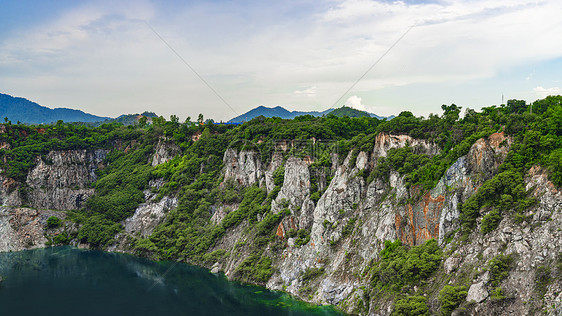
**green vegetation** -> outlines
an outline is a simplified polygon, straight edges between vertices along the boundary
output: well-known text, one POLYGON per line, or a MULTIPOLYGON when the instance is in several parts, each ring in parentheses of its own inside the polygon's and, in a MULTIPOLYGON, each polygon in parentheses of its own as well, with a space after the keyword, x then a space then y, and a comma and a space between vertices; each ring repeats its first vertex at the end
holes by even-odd
POLYGON ((346 224, 343 229, 342 232, 342 238, 344 238, 350 235, 353 231, 355 227, 355 224, 357 220, 356 218, 351 218, 346 224))
POLYGON ((431 316, 429 309, 427 305, 427 298, 422 296, 407 296, 407 297, 399 299, 394 303, 394 307, 393 311, 391 315, 394 316, 431 316))
POLYGON ((547 290, 547 286, 549 285, 552 280, 550 267, 546 266, 538 266, 535 271, 535 291, 538 293, 539 297, 543 297, 545 294, 547 290))
POLYGON ((48 218, 46 223, 48 228, 52 229, 59 228, 62 224, 62 220, 55 216, 52 216, 48 218))
POLYGON ((279 166, 273 173, 274 186, 280 186, 283 184, 284 180, 284 176, 285 170, 283 166, 279 166))
POLYGON ((316 268, 310 267, 305 270, 302 275, 302 280, 305 281, 309 281, 315 279, 321 275, 324 274, 325 270, 325 268, 324 267, 316 268))
POLYGON ((466 286, 457 286, 445 285, 439 293, 438 299, 441 307, 440 312, 441 310, 441 315, 445 316, 449 316, 465 299, 468 293, 466 286))
MULTIPOLYGON (((47 164, 52 163, 47 156, 50 150, 103 149, 109 152, 96 174, 98 179, 92 186, 97 194, 88 199, 82 209, 69 212, 68 220, 78 223, 80 227, 76 235, 58 234, 52 242, 65 243, 72 238, 102 248, 113 242, 115 234, 122 230, 120 222, 131 215, 136 207, 145 201, 144 190, 151 190, 160 198, 166 195, 178 196, 178 207, 167 213, 165 221, 148 238, 132 239, 130 244, 138 254, 160 259, 189 261, 194 263, 211 264, 226 257, 251 253, 235 271, 239 279, 265 283, 274 270, 268 249, 279 250, 287 245, 275 237, 276 228, 287 214, 288 209, 276 214, 271 211, 271 201, 277 197, 284 180, 284 166, 277 168, 273 173, 274 188, 270 193, 258 185, 243 187, 232 179, 223 179, 223 159, 226 148, 259 152, 261 162, 269 162, 274 152, 281 152, 284 156, 311 157, 311 199, 317 204, 331 178, 332 153, 337 153, 341 163, 350 152, 351 163, 355 163, 361 152, 372 154, 375 139, 380 133, 403 134, 435 144, 440 152, 432 156, 411 144, 403 148, 392 149, 375 165, 370 164, 356 175, 368 181, 386 180, 393 170, 405 175, 406 185, 420 192, 433 188, 449 167, 460 157, 466 155, 476 140, 502 131, 511 138, 500 146, 509 146, 507 157, 496 175, 482 174, 483 186, 460 207, 463 235, 471 234, 480 225, 480 232, 484 234, 494 231, 506 216, 512 216, 515 221, 522 222, 528 218, 528 209, 537 201, 525 189, 525 179, 531 167, 538 165, 548 171, 549 178, 557 187, 562 184, 562 97, 556 96, 533 102, 533 113, 525 102, 510 100, 506 105, 484 107, 480 113, 467 108, 461 120, 461 108, 453 104, 442 106, 442 115, 431 114, 425 119, 406 111, 389 121, 374 118, 328 115, 324 117, 301 116, 292 120, 259 117, 239 126, 213 124, 200 117, 197 124, 188 120, 183 124, 174 116, 168 121, 162 117, 153 117, 150 125, 145 119, 129 127, 119 123, 103 124, 97 127, 59 122, 52 125, 29 126, 7 122, 0 126, 0 166, 5 176, 20 183, 22 194, 28 190, 24 183, 31 168, 41 159, 47 164), (244 242, 239 244, 240 253, 227 254, 219 250, 211 252, 227 230, 235 228, 243 232, 244 242), (177 157, 154 168, 150 162, 156 144, 164 139, 180 149, 177 157), (221 222, 210 222, 217 209, 227 213, 221 222), (152 179, 164 179, 163 187, 148 188, 152 179), (191 137, 201 135, 196 142, 191 137)), ((410 249, 397 241, 387 241, 378 261, 371 265, 371 284, 375 294, 382 290, 399 293, 425 283, 441 263, 441 251, 434 240, 410 249)), ((493 258, 489 264, 493 287, 498 287, 507 268, 502 258, 493 258)), ((348 221, 323 222, 326 229, 336 229, 343 222, 342 237, 351 236, 358 223, 353 218, 348 221)), ((310 242, 310 229, 302 229, 290 233, 297 248, 310 242)), ((441 305, 451 309, 458 298, 450 292, 460 288, 444 290, 441 305)), ((396 311, 409 304, 421 306, 418 298, 403 298, 396 311)), ((329 240, 332 245, 337 248, 337 241, 329 240)), ((346 207, 341 216, 351 211, 346 207)))
POLYGON ((97 248, 97 247, 102 248, 114 241, 114 236, 122 230, 122 226, 120 224, 104 218, 102 215, 94 215, 83 220, 82 225, 77 237, 81 242, 89 243, 92 247, 97 248))
POLYGON ((329 114, 338 117, 343 117, 345 116, 353 118, 362 117, 370 117, 370 114, 367 112, 358 110, 350 107, 344 106, 340 107, 342 108, 338 108, 330 112, 329 114))
POLYGON ((503 280, 509 275, 509 271, 514 260, 513 255, 506 255, 500 254, 492 258, 488 263, 487 268, 490 273, 490 284, 494 287, 498 287, 503 280))
POLYGON ((502 218, 498 209, 493 209, 487 214, 482 218, 482 221, 481 232, 485 234, 490 232, 496 229, 498 226, 502 218))
POLYGON ((247 282, 255 282, 263 284, 263 283, 267 282, 273 273, 272 265, 272 261, 270 257, 264 256, 257 254, 252 254, 245 259, 235 270, 235 275, 241 280, 247 282))
POLYGON ((86 204, 87 208, 93 212, 103 214, 112 221, 117 222, 131 216, 138 205, 144 201, 144 196, 143 189, 146 188, 151 177, 151 168, 147 163, 152 153, 152 146, 148 145, 134 151, 130 154, 126 154, 121 151, 114 151, 110 153, 106 159, 109 166, 98 173, 99 179, 95 184, 96 194, 87 200, 86 204))
POLYGON ((384 290, 388 290, 396 293, 401 292, 403 287, 407 287, 417 284, 421 281, 426 279, 438 268, 442 258, 442 252, 436 241, 432 239, 419 246, 415 246, 409 249, 403 245, 399 240, 393 242, 385 241, 385 247, 380 253, 381 260, 374 263, 371 267, 371 283, 372 287, 375 291, 384 290))
POLYGON ((297 238, 295 241, 295 247, 299 247, 304 245, 307 244, 310 240, 310 231, 305 229, 299 229, 297 233, 297 238))

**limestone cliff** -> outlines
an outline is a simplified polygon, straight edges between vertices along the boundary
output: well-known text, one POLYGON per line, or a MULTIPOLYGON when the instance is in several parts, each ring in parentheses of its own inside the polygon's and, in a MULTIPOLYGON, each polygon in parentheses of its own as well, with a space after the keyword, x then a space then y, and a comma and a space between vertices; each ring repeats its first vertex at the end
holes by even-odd
POLYGON ((47 154, 45 158, 38 157, 36 165, 28 174, 26 183, 28 187, 27 198, 30 205, 35 208, 39 208, 63 210, 78 209, 82 207, 84 202, 94 193, 94 189, 90 187, 97 179, 95 172, 101 165, 107 153, 107 150, 96 150, 92 151, 84 150, 69 150, 67 151, 52 151, 47 154))
MULTIPOLYGON (((368 183, 359 175, 362 170, 375 167, 380 157, 385 157, 389 149, 408 145, 430 156, 439 153, 438 147, 425 141, 419 141, 403 135, 378 135, 371 156, 361 151, 353 162, 350 152, 342 163, 334 167, 332 179, 316 204, 310 198, 310 161, 288 156, 284 163, 285 173, 284 182, 271 208, 275 213, 286 207, 292 213, 283 219, 277 230, 278 237, 287 241, 286 249, 267 249, 266 254, 274 258, 274 265, 277 271, 267 283, 267 288, 286 291, 303 299, 319 303, 335 304, 347 311, 376 315, 388 315, 391 310, 390 302, 372 302, 371 309, 359 310, 356 302, 370 300, 362 289, 370 282, 362 274, 373 258, 377 259, 385 240, 401 239, 404 244, 417 245, 433 237, 448 250, 445 238, 456 231, 459 226, 459 205, 476 192, 481 185, 495 174, 508 152, 512 140, 500 132, 477 141, 466 155, 458 159, 446 172, 434 189, 427 192, 415 187, 406 187, 404 177, 393 171, 387 184, 379 180, 368 183), (286 234, 291 230, 310 229, 311 237, 309 242, 301 246, 295 246, 294 239, 286 234), (323 268, 322 276, 314 280, 303 280, 303 273, 312 268, 323 268)), ((520 262, 517 272, 512 273, 506 283, 513 291, 512 295, 515 299, 497 311, 529 312, 532 304, 525 305, 526 301, 537 298, 533 291, 535 267, 547 261, 552 262, 562 250, 558 231, 553 233, 562 223, 560 208, 561 196, 538 168, 534 168, 527 179, 528 189, 533 188, 540 201, 528 227, 522 228, 507 220, 490 236, 482 236, 477 229, 470 237, 468 245, 459 247, 445 257, 445 273, 480 266, 504 250, 508 252, 527 258, 520 262), (529 227, 545 224, 533 234, 529 227), (549 242, 549 238, 554 238, 557 242, 549 242)), ((225 154, 226 178, 232 177, 242 185, 272 182, 266 178, 273 165, 279 166, 279 157, 274 157, 266 167, 249 152, 236 153, 232 150, 225 154)), ((245 223, 226 234, 215 249, 224 249, 235 254, 240 253, 236 245, 249 242, 243 232, 245 223)), ((481 294, 472 312, 483 315, 495 308, 487 294, 481 294)), ((548 288, 546 298, 560 312, 560 285, 553 285, 548 288)), ((214 265, 231 275, 242 259, 229 259, 214 265)), ((476 286, 482 283, 481 276, 475 282, 476 286)), ((479 291, 489 291, 484 285, 479 291)))
MULTIPOLYGON (((378 134, 369 153, 352 151, 331 155, 331 167, 316 170, 315 157, 288 155, 287 142, 265 162, 258 151, 227 149, 224 154, 224 184, 229 181, 239 187, 260 186, 269 193, 278 192, 271 202, 271 212, 282 216, 274 231, 276 243, 263 249, 263 254, 271 258, 275 272, 265 285, 271 289, 282 290, 310 302, 336 305, 346 312, 370 315, 389 315, 392 310, 392 299, 378 300, 370 297, 367 289, 370 281, 367 269, 383 249, 385 240, 399 240, 410 246, 419 245, 429 239, 436 239, 444 250, 443 261, 432 282, 441 285, 468 282, 467 312, 478 315, 499 314, 531 314, 540 309, 551 315, 562 314, 562 286, 555 282, 550 283, 538 294, 536 279, 540 266, 554 266, 562 253, 562 213, 562 193, 548 180, 545 170, 539 167, 532 168, 525 179, 526 188, 539 202, 525 212, 525 222, 517 223, 507 216, 492 233, 482 235, 479 226, 460 243, 455 234, 460 226, 459 205, 475 194, 480 187, 497 173, 512 144, 512 139, 500 132, 474 142, 468 153, 455 161, 431 190, 406 185, 407 176, 391 170, 388 181, 365 178, 366 171, 373 170, 392 148, 411 147, 414 152, 434 156, 440 152, 439 147, 431 142, 404 135, 378 134), (500 304, 493 300, 489 272, 485 271, 486 263, 500 253, 511 254, 517 257, 517 265, 502 283, 507 299, 500 304), (282 184, 277 189, 273 174, 282 166, 284 171, 282 184), (309 239, 299 240, 295 231, 306 231, 309 239), (305 274, 313 269, 320 272, 315 277, 304 278, 305 274)), ((95 170, 101 167, 107 151, 52 151, 43 158, 38 156, 35 167, 28 173, 25 197, 14 180, 1 178, 0 199, 6 207, 0 208, 0 251, 18 250, 45 246, 46 219, 50 216, 64 217, 63 213, 43 209, 69 210, 79 208, 94 191, 90 185, 96 181, 95 170), (26 200, 32 208, 20 207, 26 200)), ((154 193, 164 184, 162 179, 151 181, 145 193, 145 203, 140 204, 132 216, 121 223, 124 229, 109 250, 132 252, 130 241, 135 238, 147 238, 178 204, 177 196, 158 196, 154 193)), ((240 264, 250 255, 254 240, 247 220, 228 228, 209 251, 222 250, 228 254, 206 265, 232 278, 240 264)), ((179 153, 179 149, 160 139, 150 162, 153 166, 164 163, 179 153)), ((218 225, 227 214, 238 209, 238 203, 224 204, 218 202, 209 208, 211 223, 218 225)), ((429 304, 433 311, 437 310, 437 292, 430 293, 429 304)))

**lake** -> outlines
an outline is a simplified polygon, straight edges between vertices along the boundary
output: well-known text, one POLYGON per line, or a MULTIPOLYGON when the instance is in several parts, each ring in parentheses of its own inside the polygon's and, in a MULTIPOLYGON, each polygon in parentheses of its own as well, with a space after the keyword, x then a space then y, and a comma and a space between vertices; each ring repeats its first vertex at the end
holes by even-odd
POLYGON ((67 247, 50 248, 8 253, 0 253, 0 275, 3 279, 0 283, 0 314, 5 315, 218 315, 342 315, 330 307, 310 305, 296 300, 287 294, 229 281, 222 275, 215 275, 201 268, 182 263, 166 262, 155 262, 130 255, 78 249, 67 247))

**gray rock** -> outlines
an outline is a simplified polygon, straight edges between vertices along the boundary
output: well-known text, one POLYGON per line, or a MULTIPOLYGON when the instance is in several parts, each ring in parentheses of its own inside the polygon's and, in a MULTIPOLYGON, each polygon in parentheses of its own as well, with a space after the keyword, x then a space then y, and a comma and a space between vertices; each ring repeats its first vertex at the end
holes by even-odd
POLYGON ((160 138, 155 148, 155 151, 152 158, 152 166, 156 166, 165 163, 173 158, 181 152, 180 148, 172 142, 167 140, 164 138, 160 138))
POLYGON ((479 303, 485 300, 489 295, 484 282, 477 282, 479 283, 472 284, 470 288, 469 289, 466 299, 467 302, 476 301, 474 302, 479 303))
POLYGON ((219 262, 215 262, 212 267, 210 271, 210 272, 215 274, 219 273, 220 269, 219 266, 219 262))

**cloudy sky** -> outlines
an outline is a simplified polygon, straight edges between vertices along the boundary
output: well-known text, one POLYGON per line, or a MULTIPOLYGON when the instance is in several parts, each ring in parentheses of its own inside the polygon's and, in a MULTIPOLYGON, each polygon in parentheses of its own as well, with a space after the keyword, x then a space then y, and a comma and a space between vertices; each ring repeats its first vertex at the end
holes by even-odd
POLYGON ((477 109, 502 102, 502 96, 532 101, 550 94, 560 94, 562 67, 562 0, 470 0, 389 1, 353 0, 315 1, 311 0, 163 1, 134 0, 84 1, 67 0, 47 1, 23 0, 0 0, 0 93, 24 97, 48 107, 71 107, 98 115, 113 116, 150 110, 166 117, 175 113, 183 119, 200 113, 217 120, 226 120, 257 106, 283 106, 291 110, 321 110, 345 104, 381 115, 397 114, 406 109, 419 116, 441 112, 441 104, 454 104, 477 109), (227 102, 228 106, 176 55, 175 51, 227 102), (373 64, 372 69, 349 92, 345 93, 373 64))

